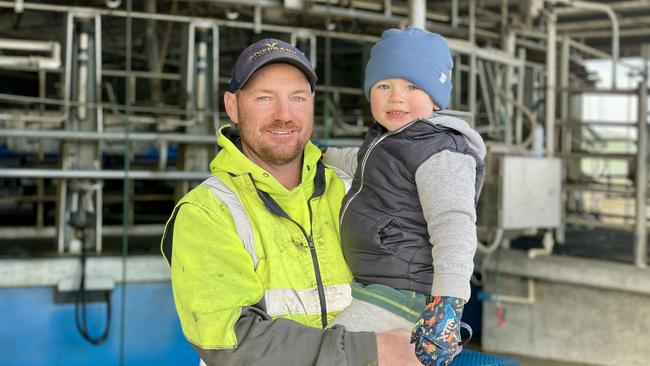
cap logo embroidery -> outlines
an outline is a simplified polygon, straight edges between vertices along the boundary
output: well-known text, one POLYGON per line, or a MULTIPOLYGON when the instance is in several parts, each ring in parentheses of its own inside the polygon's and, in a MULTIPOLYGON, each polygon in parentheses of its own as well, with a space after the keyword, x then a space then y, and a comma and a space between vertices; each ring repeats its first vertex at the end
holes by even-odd
POLYGON ((249 56, 249 61, 251 61, 261 56, 271 52, 287 52, 293 54, 297 54, 297 52, 291 49, 284 47, 278 47, 278 42, 272 42, 268 43, 265 43, 266 48, 260 50, 253 53, 249 56))
POLYGON ((439 82, 444 84, 445 83, 447 79, 447 75, 444 73, 440 73, 439 82))

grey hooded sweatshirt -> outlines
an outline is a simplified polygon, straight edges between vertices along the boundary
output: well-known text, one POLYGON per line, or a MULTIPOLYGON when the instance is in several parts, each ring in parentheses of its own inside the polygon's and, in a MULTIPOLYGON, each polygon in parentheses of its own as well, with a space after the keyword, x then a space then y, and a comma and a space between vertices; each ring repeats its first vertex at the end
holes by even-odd
POLYGON ((371 126, 365 141, 357 153, 356 165, 349 149, 328 149, 323 162, 355 174, 352 186, 343 202, 340 218, 343 251, 355 279, 362 284, 382 284, 396 289, 413 291, 431 296, 450 296, 468 300, 470 296, 469 280, 473 270, 473 259, 477 244, 475 207, 482 182, 484 169, 485 144, 479 134, 461 120, 455 117, 435 115, 431 118, 416 120, 394 131, 388 131, 377 123, 371 126))

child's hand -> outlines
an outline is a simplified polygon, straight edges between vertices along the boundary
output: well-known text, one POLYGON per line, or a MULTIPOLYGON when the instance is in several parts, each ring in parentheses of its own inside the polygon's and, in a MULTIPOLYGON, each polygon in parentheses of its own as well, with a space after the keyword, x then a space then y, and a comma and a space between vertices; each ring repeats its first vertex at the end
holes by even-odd
POLYGON ((460 322, 465 301, 459 298, 440 296, 436 296, 432 302, 428 304, 422 313, 420 318, 415 325, 411 337, 411 343, 416 343, 415 350, 416 355, 421 362, 427 366, 446 366, 450 364, 453 359, 462 349, 460 345, 460 322))

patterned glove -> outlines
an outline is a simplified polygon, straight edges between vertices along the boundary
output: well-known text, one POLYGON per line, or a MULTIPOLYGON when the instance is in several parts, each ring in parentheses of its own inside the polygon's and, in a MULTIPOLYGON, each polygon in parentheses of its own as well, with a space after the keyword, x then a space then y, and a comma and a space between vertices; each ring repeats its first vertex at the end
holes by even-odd
POLYGON ((463 349, 459 344, 461 340, 460 335, 460 322, 465 301, 458 298, 442 296, 436 296, 432 302, 427 305, 422 313, 420 318, 415 324, 412 332, 411 343, 416 343, 415 350, 416 355, 422 364, 428 366, 446 366, 450 364, 455 356, 463 349))

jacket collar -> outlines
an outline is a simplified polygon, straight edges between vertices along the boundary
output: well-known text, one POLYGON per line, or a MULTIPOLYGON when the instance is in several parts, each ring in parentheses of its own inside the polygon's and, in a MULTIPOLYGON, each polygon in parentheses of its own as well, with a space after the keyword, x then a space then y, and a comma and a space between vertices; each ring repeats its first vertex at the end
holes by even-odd
MULTIPOLYGON (((273 193, 285 193, 289 191, 281 184, 269 173, 246 157, 241 150, 241 143, 238 131, 229 124, 220 128, 218 132, 217 140, 220 150, 216 157, 211 161, 210 168, 212 175, 223 172, 236 177, 245 174, 250 175, 258 188, 266 192, 273 193)), ((309 141, 303 151, 303 159, 301 175, 301 185, 313 185, 313 183, 317 169, 317 164, 321 157, 321 150, 309 141)))

